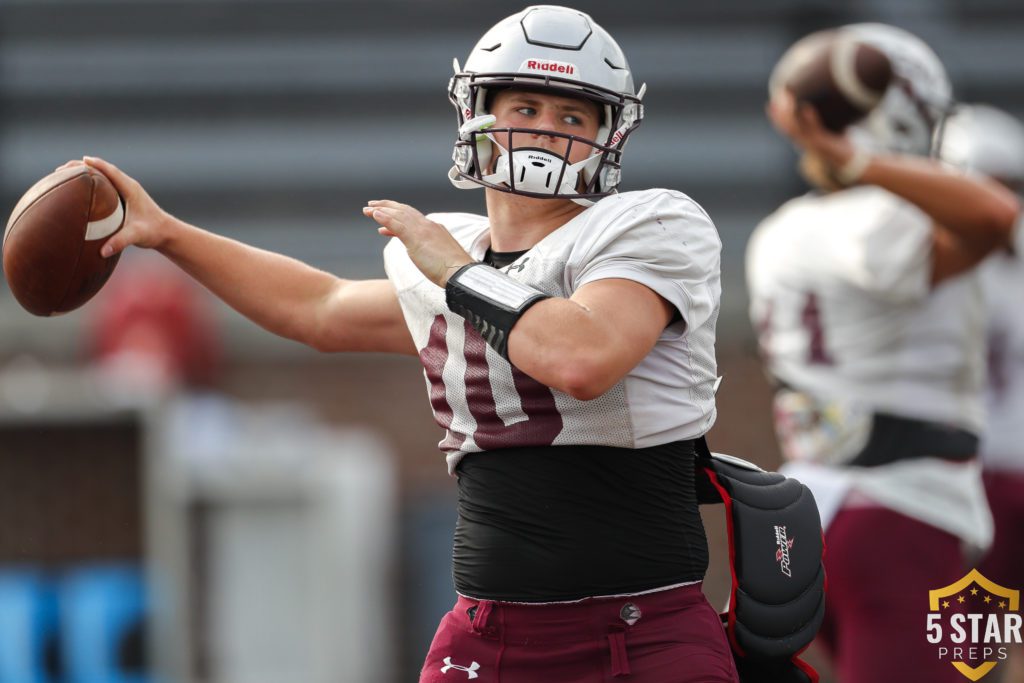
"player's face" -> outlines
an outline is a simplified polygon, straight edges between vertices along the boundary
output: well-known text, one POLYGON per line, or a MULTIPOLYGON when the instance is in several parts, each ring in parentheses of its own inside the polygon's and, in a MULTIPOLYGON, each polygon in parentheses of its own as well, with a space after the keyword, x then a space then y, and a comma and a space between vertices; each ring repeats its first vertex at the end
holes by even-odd
MULTIPOLYGON (((541 129, 576 136, 593 141, 597 135, 601 114, 599 104, 583 98, 565 97, 530 90, 508 89, 497 92, 491 106, 491 113, 496 117, 495 128, 511 127, 541 129)), ((566 138, 539 134, 517 133, 512 135, 512 142, 515 147, 537 147, 555 152, 564 157, 570 144, 566 138)), ((568 162, 573 163, 587 159, 594 151, 594 147, 574 141, 569 152, 568 162)), ((503 137, 498 133, 497 139, 505 145, 503 137)))

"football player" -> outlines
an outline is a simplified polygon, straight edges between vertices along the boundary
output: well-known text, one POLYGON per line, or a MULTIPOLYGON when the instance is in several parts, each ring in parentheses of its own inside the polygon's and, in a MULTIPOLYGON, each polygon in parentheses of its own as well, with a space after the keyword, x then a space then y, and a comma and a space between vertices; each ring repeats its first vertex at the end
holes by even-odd
POLYGON ((961 680, 961 675, 927 644, 923 627, 928 589, 948 585, 965 574, 963 542, 983 549, 991 540, 991 524, 976 458, 981 427, 984 360, 983 306, 974 268, 989 254, 1008 245, 1019 207, 1014 195, 991 181, 954 173, 928 157, 952 103, 950 83, 938 58, 922 41, 900 29, 878 24, 859 24, 839 28, 885 51, 896 75, 877 108, 839 135, 826 130, 811 106, 797 102, 784 86, 799 42, 781 59, 772 76, 768 113, 772 123, 804 153, 803 169, 819 190, 787 202, 759 225, 747 245, 747 274, 752 316, 767 367, 777 386, 773 412, 788 471, 814 490, 826 529, 828 597, 822 637, 833 654, 838 679, 846 683, 961 680))
POLYGON ((536 5, 501 21, 483 36, 450 81, 450 96, 459 120, 450 180, 459 188, 485 188, 486 215, 446 213, 428 215, 390 198, 370 201, 363 211, 390 240, 383 254, 388 280, 343 280, 280 255, 261 251, 181 222, 160 209, 137 182, 103 160, 87 160, 111 178, 127 202, 127 224, 104 248, 111 255, 131 245, 159 250, 239 311, 267 329, 325 351, 380 351, 419 355, 432 408, 446 434, 440 445, 459 490, 453 573, 459 601, 441 623, 422 670, 420 681, 584 682, 627 676, 637 683, 735 681, 737 672, 719 618, 700 591, 708 552, 695 495, 695 443, 715 422, 715 327, 719 304, 720 239, 710 218, 692 199, 671 189, 617 193, 624 143, 645 115, 626 58, 612 37, 584 13, 561 7, 536 5))
MULTIPOLYGON (((1022 219, 1018 222, 1011 250, 1000 251, 981 266, 979 274, 988 313, 988 380, 985 397, 987 424, 979 445, 985 488, 995 525, 994 543, 978 568, 982 574, 1000 585, 1013 588, 1024 586, 1024 556, 1019 551, 1024 525, 1024 403, 1024 317, 1014 294, 1024 290, 1024 232, 1021 228, 1022 219)), ((985 174, 1019 194, 1024 192, 1024 124, 1005 112, 985 104, 959 107, 945 124, 939 157, 957 167, 985 174)), ((1010 657, 1003 678, 1007 681, 1024 681, 1024 654, 1018 646, 1010 657)))

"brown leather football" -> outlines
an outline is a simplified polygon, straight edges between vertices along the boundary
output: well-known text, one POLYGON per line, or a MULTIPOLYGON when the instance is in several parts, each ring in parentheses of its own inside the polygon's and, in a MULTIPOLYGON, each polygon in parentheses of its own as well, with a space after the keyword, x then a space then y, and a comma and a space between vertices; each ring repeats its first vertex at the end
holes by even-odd
POLYGON ((122 202, 115 188, 105 176, 89 166, 76 166, 61 169, 43 178, 29 189, 17 203, 6 226, 3 243, 3 265, 5 278, 17 301, 31 314, 49 316, 74 310, 84 304, 100 290, 114 271, 119 255, 104 259, 99 253, 101 246, 122 226, 124 215, 122 202))
POLYGON ((838 132, 867 115, 881 100, 893 79, 892 64, 883 51, 842 31, 832 30, 813 34, 795 44, 781 59, 773 76, 776 86, 781 85, 790 90, 799 101, 808 103, 815 108, 826 128, 838 132))

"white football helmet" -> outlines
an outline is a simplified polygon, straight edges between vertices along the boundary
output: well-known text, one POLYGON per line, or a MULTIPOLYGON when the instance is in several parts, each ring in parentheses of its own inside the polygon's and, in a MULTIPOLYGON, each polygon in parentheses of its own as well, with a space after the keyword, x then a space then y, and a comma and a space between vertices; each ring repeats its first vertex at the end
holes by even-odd
POLYGON ((936 54, 920 39, 902 29, 880 23, 863 23, 844 26, 837 30, 852 33, 857 39, 881 49, 892 62, 894 77, 881 102, 862 120, 852 125, 849 130, 853 143, 870 150, 912 154, 926 156, 934 153, 941 137, 944 121, 953 105, 951 84, 943 66, 936 54))
POLYGON ((1018 192, 1024 192, 1024 125, 1018 119, 999 109, 985 105, 960 106, 947 120, 939 151, 939 158, 957 167, 989 176, 1018 192))
POLYGON ((585 13, 563 7, 543 5, 530 7, 499 22, 484 35, 471 52, 463 69, 454 61, 455 74, 449 83, 449 98, 457 110, 458 131, 449 178, 460 189, 483 187, 533 197, 570 199, 586 206, 593 200, 615 192, 620 180, 622 151, 627 138, 643 119, 641 100, 645 87, 635 92, 631 72, 623 53, 612 37, 585 13), (492 127, 495 119, 487 110, 489 91, 512 86, 547 91, 557 95, 588 98, 598 104, 603 112, 596 141, 548 130, 545 134, 568 139, 570 144, 586 144, 595 151, 586 159, 574 164, 548 150, 512 147, 512 133, 536 133, 533 129, 492 127), (490 169, 495 148, 499 156, 490 169))

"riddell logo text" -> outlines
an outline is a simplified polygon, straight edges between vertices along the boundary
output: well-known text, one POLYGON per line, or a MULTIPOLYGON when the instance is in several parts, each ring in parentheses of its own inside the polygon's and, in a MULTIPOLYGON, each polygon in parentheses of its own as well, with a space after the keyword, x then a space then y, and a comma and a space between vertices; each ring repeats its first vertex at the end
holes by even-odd
POLYGON ((796 538, 792 539, 787 538, 786 526, 774 526, 777 546, 776 557, 776 562, 780 563, 780 570, 786 576, 791 577, 790 558, 790 551, 796 538))
POLYGON ((576 75, 576 68, 573 64, 555 61, 546 61, 527 59, 521 67, 521 70, 537 71, 570 75, 576 75))

